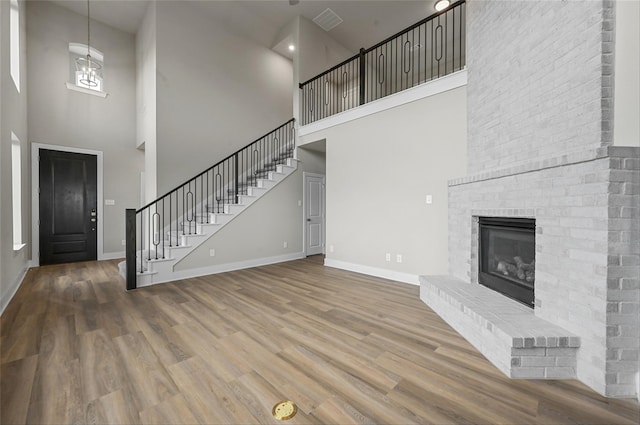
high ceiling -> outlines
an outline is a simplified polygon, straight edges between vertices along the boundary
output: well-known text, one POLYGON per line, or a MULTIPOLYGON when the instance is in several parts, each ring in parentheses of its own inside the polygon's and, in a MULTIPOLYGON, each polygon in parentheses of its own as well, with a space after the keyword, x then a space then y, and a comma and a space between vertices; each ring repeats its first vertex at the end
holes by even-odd
MULTIPOLYGON (((345 22, 330 31, 331 36, 350 50, 356 51, 361 47, 368 47, 435 12, 433 5, 436 0, 301 0, 297 5, 290 5, 288 0, 237 0, 233 1, 205 0, 200 1, 172 0, 192 3, 194 7, 199 7, 203 13, 208 13, 214 21, 220 22, 233 31, 250 38, 263 45, 271 47, 279 31, 295 17, 301 15, 311 20, 328 7, 338 14, 345 22)), ((155 0, 91 0, 91 18, 126 32, 136 33, 144 16, 148 3, 155 0)), ((87 4, 85 0, 49 0, 66 8, 86 16, 87 4)))

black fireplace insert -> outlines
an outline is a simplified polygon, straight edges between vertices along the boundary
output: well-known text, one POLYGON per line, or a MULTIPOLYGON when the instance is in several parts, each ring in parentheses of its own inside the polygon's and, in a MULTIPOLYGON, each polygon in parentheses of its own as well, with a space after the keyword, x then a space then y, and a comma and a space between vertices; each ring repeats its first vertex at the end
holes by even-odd
POLYGON ((479 246, 479 283, 533 308, 534 304, 535 260, 535 219, 480 217, 479 222, 480 237, 479 246))

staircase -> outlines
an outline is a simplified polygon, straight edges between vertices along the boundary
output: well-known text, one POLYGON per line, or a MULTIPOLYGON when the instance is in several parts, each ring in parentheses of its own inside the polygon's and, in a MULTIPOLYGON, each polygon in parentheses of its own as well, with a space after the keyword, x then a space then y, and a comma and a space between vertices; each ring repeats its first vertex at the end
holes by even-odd
POLYGON ((177 279, 174 267, 182 259, 228 224, 297 169, 297 162, 294 158, 295 144, 295 130, 291 120, 223 160, 139 210, 127 210, 127 260, 119 264, 120 272, 127 281, 127 290, 177 279))

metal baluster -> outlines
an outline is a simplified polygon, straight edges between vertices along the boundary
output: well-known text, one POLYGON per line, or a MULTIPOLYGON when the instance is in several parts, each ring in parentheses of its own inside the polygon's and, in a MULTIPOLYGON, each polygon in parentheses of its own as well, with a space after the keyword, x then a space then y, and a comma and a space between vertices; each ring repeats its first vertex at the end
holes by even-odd
POLYGON ((452 61, 452 71, 454 72, 456 71, 455 62, 455 23, 456 11, 457 7, 453 9, 452 9, 451 13, 452 13, 452 61))
POLYGON ((160 243, 159 236, 159 228, 160 216, 157 211, 157 202, 155 205, 155 211, 152 217, 152 224, 153 234, 152 243, 155 249, 155 259, 158 260, 158 247, 160 243))
POLYGON ((162 213, 161 218, 162 226, 160 232, 162 247, 162 256, 163 260, 166 256, 165 255, 165 239, 163 234, 164 230, 164 226, 165 208, 165 199, 163 196, 162 203, 162 213))
POLYGON ((444 31, 442 36, 444 47, 444 71, 443 75, 447 75, 447 67, 448 51, 448 47, 446 42, 446 38, 448 33, 448 22, 449 12, 447 12, 444 16, 445 25, 444 26, 444 31))
POLYGON ((144 210, 140 213, 140 272, 143 273, 144 271, 144 222, 143 218, 144 210))
POLYGON ((437 64, 438 69, 437 76, 440 77, 440 62, 442 58, 443 51, 443 47, 442 42, 443 42, 442 29, 443 28, 441 24, 440 23, 440 16, 438 16, 438 25, 436 28, 436 47, 440 46, 439 55, 437 52, 436 56, 437 64), (440 43, 437 42, 439 39, 440 43))
POLYGON ((152 238, 151 217, 151 208, 147 208, 148 215, 147 213, 148 225, 148 235, 149 233, 148 240, 148 245, 147 243, 148 249, 148 259, 150 262, 151 258, 151 252, 152 238))

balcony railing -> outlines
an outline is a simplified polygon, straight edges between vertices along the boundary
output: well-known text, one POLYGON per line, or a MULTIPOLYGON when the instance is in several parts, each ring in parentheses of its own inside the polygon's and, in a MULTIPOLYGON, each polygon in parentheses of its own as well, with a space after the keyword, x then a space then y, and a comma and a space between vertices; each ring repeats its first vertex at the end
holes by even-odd
POLYGON ((466 4, 463 0, 452 4, 449 8, 428 17, 393 36, 367 49, 361 49, 360 53, 307 81, 299 85, 301 92, 301 124, 305 125, 449 74, 465 68, 465 40, 466 4))

